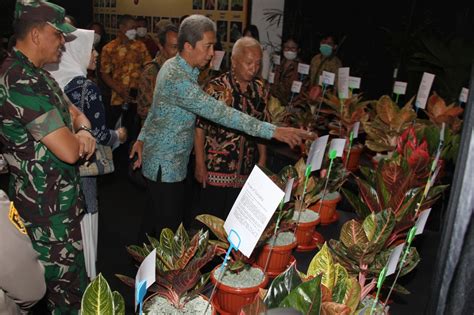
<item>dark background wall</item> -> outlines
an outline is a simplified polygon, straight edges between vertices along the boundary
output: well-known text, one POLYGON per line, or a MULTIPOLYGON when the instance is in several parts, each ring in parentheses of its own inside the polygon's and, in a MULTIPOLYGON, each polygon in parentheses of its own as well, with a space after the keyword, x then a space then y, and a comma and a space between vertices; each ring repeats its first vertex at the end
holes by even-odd
POLYGON ((434 86, 449 98, 460 91, 459 85, 467 86, 469 75, 469 66, 474 56, 473 44, 474 34, 474 1, 468 3, 407 0, 393 1, 322 1, 286 0, 285 4, 283 37, 294 36, 299 40, 303 59, 309 62, 312 56, 318 52, 321 33, 334 32, 340 39, 345 38, 340 48, 339 54, 344 66, 351 66, 351 75, 362 76, 362 88, 368 97, 377 97, 386 93, 391 93, 393 84, 392 76, 394 68, 400 66, 399 80, 409 82, 407 95, 414 95, 419 84, 410 84, 410 80, 418 83, 423 70, 428 70, 437 75, 439 87, 434 86), (426 55, 422 67, 412 59, 417 52, 434 56, 434 60, 428 60, 432 67, 427 66, 426 55), (453 81, 451 77, 457 78, 457 82, 448 87, 444 81, 453 81), (459 50, 452 44, 455 39, 462 42, 459 50), (421 39, 431 38, 435 42, 428 45, 421 39), (466 69, 447 69, 454 66, 466 69), (438 63, 435 68, 432 63, 438 63))

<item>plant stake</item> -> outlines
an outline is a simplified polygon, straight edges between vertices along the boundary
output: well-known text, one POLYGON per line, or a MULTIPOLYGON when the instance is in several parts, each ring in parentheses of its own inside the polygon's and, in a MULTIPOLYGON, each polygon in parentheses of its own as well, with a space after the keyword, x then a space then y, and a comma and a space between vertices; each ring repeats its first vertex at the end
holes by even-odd
POLYGON ((318 213, 320 213, 323 203, 324 198, 326 194, 326 191, 330 175, 334 159, 336 158, 337 152, 334 148, 333 150, 331 150, 329 154, 330 162, 329 168, 327 174, 325 184, 323 191, 323 196, 322 194, 320 205, 318 211, 318 213))
POLYGON ((377 304, 377 303, 379 299, 379 295, 384 281, 385 281, 387 269, 387 266, 385 266, 379 275, 377 283, 377 291, 376 296, 373 303, 371 310, 370 315, 374 314, 377 304))

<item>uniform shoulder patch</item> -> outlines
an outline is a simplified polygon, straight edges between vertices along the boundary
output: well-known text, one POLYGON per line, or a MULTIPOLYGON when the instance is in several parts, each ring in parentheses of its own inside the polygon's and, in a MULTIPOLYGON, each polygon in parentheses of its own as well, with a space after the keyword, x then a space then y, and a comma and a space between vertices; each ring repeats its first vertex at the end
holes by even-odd
POLYGON ((22 220, 18 213, 17 209, 14 206, 13 202, 10 202, 9 219, 10 221, 15 227, 19 232, 26 235, 27 234, 26 229, 22 220))

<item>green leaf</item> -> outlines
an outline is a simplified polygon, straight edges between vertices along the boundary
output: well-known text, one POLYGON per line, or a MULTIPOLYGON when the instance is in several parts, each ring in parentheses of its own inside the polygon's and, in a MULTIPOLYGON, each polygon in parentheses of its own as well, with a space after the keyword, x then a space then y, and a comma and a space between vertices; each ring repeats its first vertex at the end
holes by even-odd
POLYGON ((343 194, 348 201, 354 209, 358 216, 362 218, 364 218, 370 214, 371 213, 369 208, 362 201, 359 196, 356 195, 349 190, 342 188, 342 190, 343 194))
POLYGON ((122 295, 116 291, 113 291, 114 310, 114 314, 117 315, 125 315, 125 304, 124 299, 122 295))
POLYGON ((81 314, 87 315, 91 315, 95 314, 100 315, 114 315, 114 307, 113 296, 110 288, 107 282, 103 276, 100 273, 87 287, 82 298, 81 305, 81 314))
POLYGON ((368 240, 364 230, 362 224, 355 220, 351 220, 343 224, 340 235, 340 241, 347 247, 357 244, 363 244, 368 242, 368 240))
POLYGON ((377 246, 377 248, 382 248, 385 242, 388 238, 393 230, 395 226, 395 217, 393 213, 390 209, 387 209, 378 213, 373 213, 366 218, 363 223, 363 227, 366 234, 368 240, 377 246))
POLYGON ((270 308, 276 308, 289 293, 293 289, 302 283, 302 281, 296 269, 296 264, 292 263, 290 267, 286 269, 286 271, 277 276, 272 282, 269 287, 263 302, 270 308))
POLYGON ((360 301, 361 291, 361 287, 359 283, 355 277, 350 277, 346 279, 346 288, 345 295, 343 299, 342 304, 346 305, 351 309, 352 313, 356 310, 358 306, 360 301))
POLYGON ((378 212, 382 210, 381 206, 381 202, 378 195, 376 190, 367 182, 366 181, 359 178, 356 178, 356 182, 359 188, 359 192, 362 198, 362 199, 370 210, 372 212, 378 212))
POLYGON ((227 235, 227 234, 224 228, 224 220, 221 219, 215 216, 207 214, 202 214, 204 215, 198 215, 195 219, 207 226, 218 239, 220 241, 228 244, 227 235))
POLYGON ((322 273, 322 284, 331 291, 332 291, 334 284, 334 264, 332 256, 326 243, 325 243, 317 254, 313 258, 310 263, 308 267, 307 276, 316 276, 322 273))
POLYGON ((335 277, 334 286, 332 292, 332 300, 335 302, 339 303, 343 303, 343 301, 347 288, 346 283, 347 285, 347 280, 349 277, 347 270, 342 266, 340 264, 336 264, 335 267, 335 277))
POLYGON ((290 292, 290 293, 281 303, 278 307, 287 307, 296 309, 304 314, 311 315, 320 315, 321 301, 322 296, 321 291, 321 282, 322 276, 320 275, 306 282, 304 282, 290 292))

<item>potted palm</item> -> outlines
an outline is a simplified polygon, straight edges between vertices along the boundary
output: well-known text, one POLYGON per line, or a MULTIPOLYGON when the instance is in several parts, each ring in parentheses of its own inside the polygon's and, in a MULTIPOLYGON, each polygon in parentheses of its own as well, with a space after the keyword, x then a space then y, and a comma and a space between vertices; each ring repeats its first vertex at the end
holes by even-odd
MULTIPOLYGON (((127 247, 129 254, 140 264, 152 250, 156 248, 156 282, 148 290, 154 293, 144 301, 144 312, 155 314, 175 314, 204 313, 208 306, 208 302, 205 297, 199 294, 209 279, 209 275, 201 275, 200 270, 216 255, 217 247, 209 242, 208 232, 198 231, 191 239, 181 223, 175 234, 168 228, 162 230, 159 240, 148 236, 150 244, 145 244, 141 246, 132 245, 127 247)), ((123 282, 133 287, 135 283, 134 279, 123 275, 117 275, 123 282)), ((209 307, 208 314, 214 312, 209 307)))

